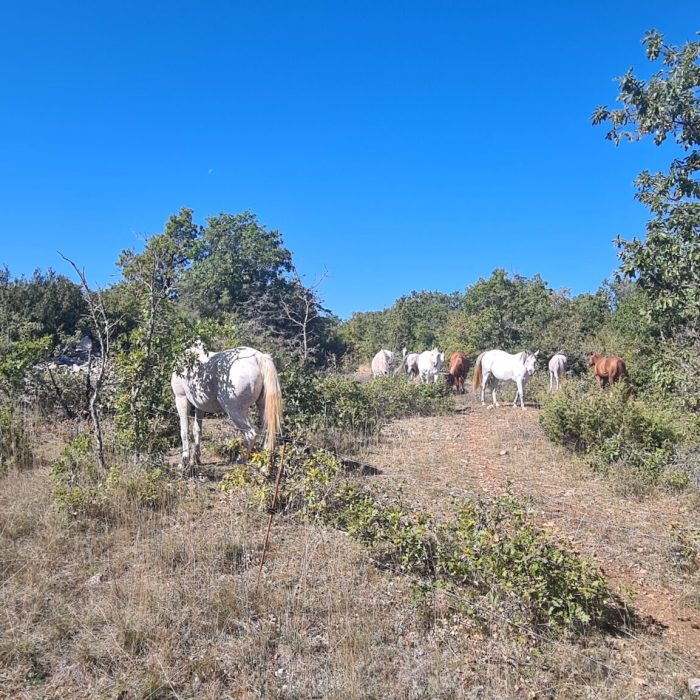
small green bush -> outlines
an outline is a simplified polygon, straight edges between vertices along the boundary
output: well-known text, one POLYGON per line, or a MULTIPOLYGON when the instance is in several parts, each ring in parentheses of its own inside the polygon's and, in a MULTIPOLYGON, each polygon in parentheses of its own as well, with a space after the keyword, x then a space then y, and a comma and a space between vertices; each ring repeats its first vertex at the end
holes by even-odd
POLYGON ((546 434, 554 441, 574 451, 589 454, 592 466, 605 474, 612 469, 621 468, 631 470, 647 483, 656 484, 670 465, 676 448, 683 437, 683 430, 668 412, 629 397, 625 385, 617 385, 605 391, 601 391, 586 381, 571 381, 566 384, 561 391, 547 399, 540 414, 540 422, 546 434))
POLYGON ((216 442, 212 445, 212 449, 216 455, 232 463, 237 461, 246 451, 245 442, 243 438, 239 436, 230 438, 216 442))
MULTIPOLYGON (((341 462, 328 451, 287 444, 284 453, 285 474, 279 508, 305 520, 317 522, 340 529, 372 550, 373 555, 395 568, 426 578, 436 585, 454 588, 458 592, 465 587, 520 607, 533 622, 555 628, 582 625, 601 619, 609 600, 609 593, 603 576, 592 562, 564 548, 528 521, 527 512, 508 494, 493 501, 469 501, 462 503, 456 520, 437 523, 424 511, 406 506, 401 498, 375 494, 355 481, 344 478, 341 462)), ((273 472, 267 481, 258 470, 239 464, 224 477, 221 488, 226 491, 248 489, 251 503, 258 508, 269 507, 275 469, 268 462, 262 466, 273 472)))
POLYGON ((287 434, 303 436, 323 444, 337 444, 337 437, 341 436, 344 442, 361 442, 378 434, 382 427, 392 420, 411 415, 434 415, 448 411, 454 403, 446 383, 423 385, 412 383, 404 376, 380 377, 366 384, 361 384, 345 376, 334 374, 318 377, 298 366, 293 366, 282 372, 282 381, 285 400, 285 430, 287 434))
POLYGON ((100 469, 94 457, 92 441, 88 435, 81 434, 68 444, 52 466, 51 475, 54 497, 57 509, 71 515, 110 521, 117 521, 140 509, 164 509, 172 504, 176 491, 175 487, 159 467, 144 469, 128 473, 118 467, 112 467, 106 472, 100 469))
POLYGON ((589 622, 602 616, 609 596, 605 579, 591 561, 561 547, 544 532, 535 528, 527 519, 525 510, 508 493, 488 503, 476 501, 463 504, 455 527, 448 527, 443 530, 444 547, 440 558, 441 570, 451 577, 466 581, 470 580, 484 590, 496 585, 510 595, 516 595, 527 603, 538 623, 557 626, 589 622))

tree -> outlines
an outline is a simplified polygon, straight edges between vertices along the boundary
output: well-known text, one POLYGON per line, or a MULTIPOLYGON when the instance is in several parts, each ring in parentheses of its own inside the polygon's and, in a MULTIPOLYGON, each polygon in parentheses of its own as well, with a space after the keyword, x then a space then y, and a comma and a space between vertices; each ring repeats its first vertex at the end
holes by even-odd
POLYGON ((420 351, 431 348, 437 345, 444 348, 446 326, 452 314, 460 308, 461 300, 458 293, 449 294, 425 291, 415 292, 400 297, 390 308, 381 311, 356 313, 339 328, 341 338, 357 356, 360 360, 369 361, 379 349, 384 348, 400 351, 404 346, 410 351, 420 351))
POLYGON ((618 144, 623 140, 636 141, 649 136, 657 146, 672 138, 679 150, 679 156, 671 162, 667 172, 642 172, 636 180, 637 198, 649 208, 653 218, 647 223, 646 240, 616 241, 620 249, 621 274, 637 280, 649 299, 648 313, 653 316, 663 337, 685 338, 696 344, 700 338, 700 158, 700 41, 689 42, 682 46, 667 45, 659 32, 651 29, 643 40, 649 62, 661 61, 662 67, 647 80, 640 79, 632 69, 618 79, 620 92, 617 99, 622 106, 614 110, 602 105, 593 114, 593 124, 608 123, 610 127, 606 137, 618 144))
POLYGON ((510 352, 526 349, 534 350, 540 343, 543 330, 550 322, 554 313, 554 292, 547 287, 546 283, 538 274, 529 279, 518 275, 510 276, 505 270, 496 269, 488 279, 480 279, 465 291, 461 309, 451 321, 450 344, 465 349, 469 355, 495 347, 510 352))
POLYGON ((207 225, 198 232, 196 249, 191 266, 183 276, 180 293, 184 303, 203 318, 220 317, 229 312, 240 312, 250 300, 271 293, 280 298, 288 289, 289 283, 286 276, 293 271, 291 253, 282 246, 281 236, 278 231, 270 230, 259 224, 255 215, 250 212, 244 212, 236 215, 222 214, 207 219, 207 225))
POLYGON ((97 366, 93 378, 92 371, 94 357, 91 348, 89 356, 87 375, 89 390, 88 406, 96 442, 97 459, 100 467, 105 471, 106 467, 102 426, 102 417, 101 406, 103 395, 103 388, 108 376, 113 325, 107 315, 100 290, 93 290, 89 287, 85 273, 71 260, 62 255, 64 259, 72 266, 79 278, 88 310, 90 322, 94 336, 97 340, 100 352, 97 358, 97 366))
POLYGON ((165 423, 163 409, 169 402, 169 378, 174 366, 174 357, 179 349, 185 332, 177 310, 179 284, 196 251, 198 229, 192 222, 192 210, 182 209, 178 214, 170 217, 163 233, 151 237, 140 254, 130 250, 123 251, 118 262, 124 279, 119 292, 126 298, 115 305, 131 309, 134 314, 133 323, 126 334, 120 338, 121 347, 116 359, 119 373, 119 392, 116 403, 116 421, 121 440, 140 453, 152 452, 160 447, 160 433, 165 423))

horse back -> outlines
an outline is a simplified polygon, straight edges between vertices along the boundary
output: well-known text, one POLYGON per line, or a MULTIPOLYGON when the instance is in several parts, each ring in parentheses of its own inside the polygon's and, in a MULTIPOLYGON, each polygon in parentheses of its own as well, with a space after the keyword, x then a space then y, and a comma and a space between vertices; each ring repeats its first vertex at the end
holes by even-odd
POLYGON ((456 377, 461 376, 466 376, 468 369, 468 360, 465 354, 461 352, 457 352, 450 357, 449 373, 456 377))

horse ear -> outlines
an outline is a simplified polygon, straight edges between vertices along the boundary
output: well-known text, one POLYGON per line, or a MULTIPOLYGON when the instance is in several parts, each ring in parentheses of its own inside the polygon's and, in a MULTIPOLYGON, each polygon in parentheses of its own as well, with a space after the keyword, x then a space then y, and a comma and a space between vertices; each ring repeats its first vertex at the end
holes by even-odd
POLYGON ((539 355, 540 351, 538 349, 534 354, 535 358, 536 357, 539 355))

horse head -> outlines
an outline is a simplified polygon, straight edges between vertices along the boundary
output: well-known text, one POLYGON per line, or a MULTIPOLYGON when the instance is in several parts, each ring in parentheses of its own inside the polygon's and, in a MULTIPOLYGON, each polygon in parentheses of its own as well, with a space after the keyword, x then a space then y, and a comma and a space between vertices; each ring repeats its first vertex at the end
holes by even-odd
POLYGON ((528 353, 530 352, 525 351, 525 357, 523 361, 525 372, 525 376, 528 377, 535 373, 537 358, 539 351, 538 351, 533 354, 528 353))
POLYGON ((588 366, 591 367, 595 365, 597 361, 601 359, 601 355, 595 353, 591 354, 588 358, 588 366))

